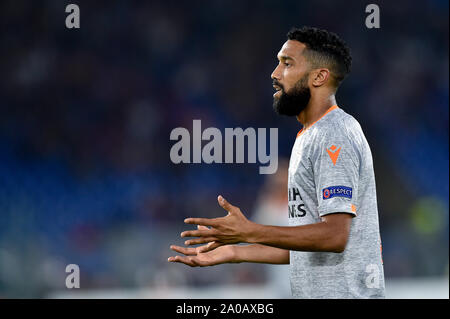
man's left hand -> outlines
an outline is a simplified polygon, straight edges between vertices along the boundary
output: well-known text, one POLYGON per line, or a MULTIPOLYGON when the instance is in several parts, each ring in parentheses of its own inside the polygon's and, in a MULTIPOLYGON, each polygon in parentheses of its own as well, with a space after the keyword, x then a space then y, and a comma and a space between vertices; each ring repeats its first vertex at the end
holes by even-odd
POLYGON ((248 220, 243 214, 239 208, 228 203, 222 196, 218 196, 219 205, 229 213, 226 216, 212 219, 202 218, 189 218, 185 219, 185 223, 212 227, 207 229, 201 229, 189 231, 185 231, 181 233, 181 237, 197 237, 199 238, 188 240, 184 243, 187 245, 192 245, 208 243, 209 244, 202 247, 202 252, 210 251, 222 245, 233 244, 244 242, 248 242, 254 223, 248 220))

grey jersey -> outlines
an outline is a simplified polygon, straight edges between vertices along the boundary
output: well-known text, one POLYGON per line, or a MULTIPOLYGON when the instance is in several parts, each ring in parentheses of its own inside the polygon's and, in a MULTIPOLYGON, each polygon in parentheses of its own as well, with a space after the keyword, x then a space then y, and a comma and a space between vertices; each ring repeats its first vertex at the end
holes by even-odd
POLYGON ((310 252, 290 251, 290 269, 291 287, 294 298, 385 298, 384 272, 382 261, 374 171, 371 151, 359 123, 352 117, 336 106, 332 106, 326 114, 306 130, 299 132, 292 150, 289 166, 289 179, 288 183, 289 199, 289 225, 294 226, 318 223, 324 215, 335 213, 348 213, 353 215, 350 233, 345 250, 341 253, 323 252, 310 252))

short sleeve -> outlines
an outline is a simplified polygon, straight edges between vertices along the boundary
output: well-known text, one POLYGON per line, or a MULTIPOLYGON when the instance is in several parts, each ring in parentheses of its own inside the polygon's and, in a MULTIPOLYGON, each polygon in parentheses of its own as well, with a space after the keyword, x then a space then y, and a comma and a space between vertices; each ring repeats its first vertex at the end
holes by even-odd
POLYGON ((346 134, 339 134, 339 132, 330 132, 324 136, 322 140, 317 145, 312 159, 312 164, 314 168, 314 178, 318 203, 318 208, 319 216, 335 213, 348 213, 357 216, 357 204, 360 158, 357 146, 346 134))

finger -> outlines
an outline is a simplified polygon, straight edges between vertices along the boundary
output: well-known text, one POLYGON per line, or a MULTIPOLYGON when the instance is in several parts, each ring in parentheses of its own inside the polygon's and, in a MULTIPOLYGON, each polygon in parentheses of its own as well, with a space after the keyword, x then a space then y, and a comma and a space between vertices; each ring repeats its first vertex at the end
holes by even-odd
POLYGON ((210 242, 217 241, 218 239, 214 237, 201 237, 203 238, 198 238, 185 241, 185 245, 192 245, 208 243, 210 242))
POLYGON ((237 207, 232 205, 220 195, 218 197, 218 201, 219 205, 227 211, 230 212, 234 212, 237 208, 237 207))
POLYGON ((174 262, 183 263, 192 267, 198 266, 197 265, 192 258, 192 257, 174 256, 173 257, 169 257, 168 260, 170 262, 174 262))
POLYGON ((206 245, 199 247, 196 248, 199 253, 205 253, 213 250, 221 246, 226 245, 223 243, 219 243, 221 242, 213 241, 215 242, 211 242, 206 245))
POLYGON ((197 225, 197 229, 200 230, 208 230, 211 228, 205 227, 207 226, 197 225))
POLYGON ((199 230, 185 231, 181 233, 181 237, 210 237, 214 235, 215 233, 215 232, 208 229, 209 230, 199 230))
POLYGON ((193 224, 206 226, 210 226, 214 227, 217 226, 218 222, 216 219, 200 218, 187 218, 183 221, 188 224, 193 224))
POLYGON ((197 253, 197 252, 196 248, 192 248, 176 246, 177 245, 171 245, 170 248, 171 249, 177 252, 188 256, 191 255, 196 255, 197 253))

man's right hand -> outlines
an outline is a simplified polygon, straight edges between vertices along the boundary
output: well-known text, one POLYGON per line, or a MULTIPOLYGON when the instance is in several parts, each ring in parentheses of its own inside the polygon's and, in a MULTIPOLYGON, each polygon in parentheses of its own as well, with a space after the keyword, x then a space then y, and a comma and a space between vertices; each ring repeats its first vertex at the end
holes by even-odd
POLYGON ((199 252, 200 247, 194 248, 189 248, 171 245, 170 248, 171 249, 186 256, 177 256, 169 257, 168 261, 173 262, 177 262, 185 264, 192 267, 202 267, 218 265, 233 262, 234 256, 234 247, 230 245, 221 246, 213 250, 203 253, 199 252))
POLYGON ((186 255, 184 256, 173 256, 168 258, 168 262, 179 262, 194 267, 201 266, 199 267, 212 266, 225 263, 230 263, 234 261, 235 252, 234 249, 235 247, 231 245, 227 245, 221 246, 213 250, 204 253, 200 252, 199 247, 195 248, 189 248, 172 245, 170 248, 175 251, 179 253, 186 255))
MULTIPOLYGON (((186 256, 173 256, 168 258, 168 262, 176 262, 183 263, 192 267, 200 266, 201 267, 219 265, 217 264, 230 263, 235 262, 235 247, 232 245, 224 245, 217 247, 213 241, 205 245, 193 248, 182 247, 174 245, 171 245, 170 248, 175 251, 186 256)), ((198 226, 198 229, 208 229, 204 226, 198 226)))

